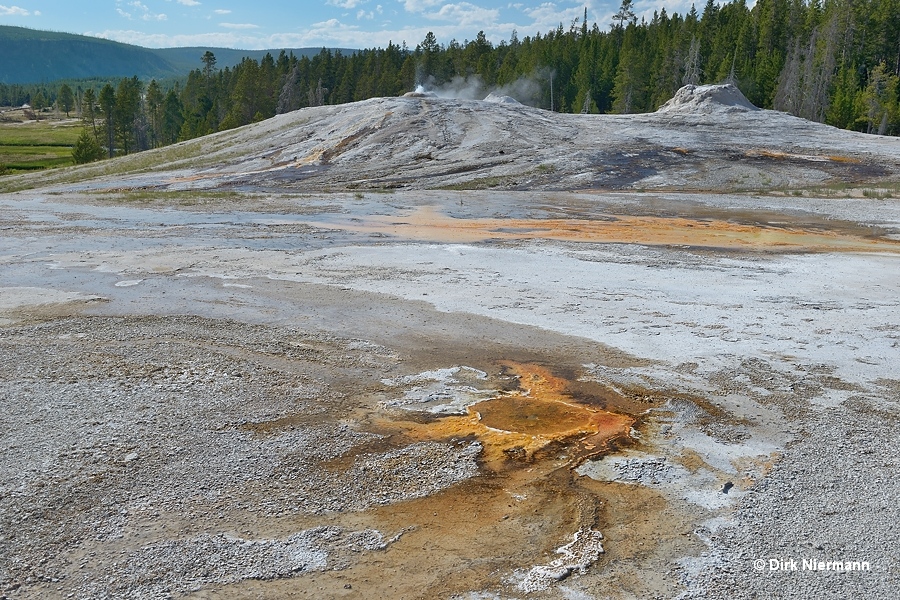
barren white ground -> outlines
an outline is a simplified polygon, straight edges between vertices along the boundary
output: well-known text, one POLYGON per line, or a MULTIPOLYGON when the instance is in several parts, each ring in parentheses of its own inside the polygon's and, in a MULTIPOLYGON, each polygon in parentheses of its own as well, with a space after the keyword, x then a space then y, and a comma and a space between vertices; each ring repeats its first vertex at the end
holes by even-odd
MULTIPOLYGON (((594 130, 615 130, 671 150, 664 166, 637 157, 629 168, 629 187, 653 187, 654 182, 727 184, 730 193, 515 191, 533 177, 537 187, 572 187, 575 182, 605 180, 603 163, 538 160, 523 177, 517 149, 478 177, 503 178, 507 191, 398 190, 391 193, 309 191, 319 176, 347 183, 351 164, 365 165, 373 187, 397 166, 378 156, 392 154, 380 126, 413 103, 433 111, 432 99, 393 99, 321 112, 315 148, 278 146, 291 163, 318 166, 299 195, 284 181, 272 182, 270 158, 253 157, 202 173, 197 169, 66 182, 0 195, 0 328, 19 340, 35 327, 77 314, 91 317, 192 315, 243 327, 289 328, 324 336, 306 344, 334 344, 332 371, 312 371, 298 397, 309 403, 348 365, 384 372, 364 385, 385 384, 385 401, 404 397, 390 382, 424 382, 402 362, 405 313, 425 331, 430 319, 450 337, 473 318, 521 332, 523 348, 543 335, 562 351, 590 342, 630 356, 631 367, 577 359, 581 379, 623 389, 637 385, 665 396, 647 415, 639 445, 579 465, 577 475, 657 494, 688 524, 686 532, 661 531, 644 552, 601 562, 600 531, 575 527, 555 532, 547 543, 565 555, 507 569, 490 584, 452 593, 471 598, 744 597, 893 598, 900 587, 897 468, 900 464, 900 254, 891 244, 900 230, 900 201, 839 192, 811 197, 732 191, 743 179, 817 186, 851 164, 891 176, 900 152, 896 141, 837 132, 808 123, 786 132, 793 119, 719 99, 715 107, 685 100, 666 125, 680 132, 673 138, 653 128, 666 114, 598 121, 594 130), (885 245, 872 252, 733 250, 706 247, 526 239, 452 243, 346 229, 348 220, 387 215, 400 222, 423 206, 469 218, 547 218, 563 212, 589 221, 604 215, 710 215, 798 229, 811 222, 844 236, 872 229, 885 245), (723 121, 736 131, 750 123, 758 137, 734 142, 740 149, 725 175, 709 163, 733 131, 715 131, 723 121), (861 572, 790 568, 792 562, 866 563, 861 572), (661 549, 676 534, 692 540, 684 554, 661 549), (327 141, 335 122, 354 129, 327 141), (381 125, 360 128, 359 122, 380 115, 381 125), (165 195, 186 188, 197 197, 165 195), (693 165, 677 157, 704 154, 693 165), (97 189, 129 188, 106 196, 97 189)), ((0 560, 1 593, 15 597, 109 594, 109 589, 179 595, 250 581, 289 578, 302 587, 316 571, 347 568, 403 542, 403 531, 375 531, 351 520, 332 530, 309 528, 275 539, 234 538, 212 528, 163 536, 165 543, 132 548, 128 570, 152 565, 149 587, 116 588, 67 580, 42 581, 8 555, 0 560), (226 571, 177 562, 178 553, 223 556, 226 571), (160 578, 172 578, 171 590, 160 588, 160 578)), ((475 476, 476 445, 435 445, 382 453, 413 488, 350 488, 345 499, 327 484, 325 509, 360 511, 438 493, 475 476), (428 456, 441 466, 442 478, 409 476, 404 456, 428 456)), ((470 115, 466 131, 490 130, 524 108, 447 104, 412 152, 404 182, 423 175, 442 153, 463 152, 453 141, 456 114, 470 115)), ((313 131, 308 114, 287 116, 229 135, 270 140, 313 131)), ((443 371, 422 394, 450 398, 463 387, 474 401, 484 396, 461 378, 471 364, 429 364, 443 371)), ((40 432, 41 405, 26 410, 37 377, 3 380, 29 431, 40 432)), ((570 118, 530 112, 528 118, 546 122, 534 139, 564 139, 578 128, 570 118)), ((4 473, 15 473, 19 453, 31 451, 48 466, 68 455, 60 447, 20 448, 0 460, 4 473)), ((34 473, 1 484, 2 498, 20 497, 45 484, 34 473)), ((348 419, 318 436, 359 444, 369 438, 348 419)), ((491 136, 481 134, 462 160, 476 164, 491 136)), ((100 528, 126 531, 130 505, 100 528)), ((267 451, 276 463, 293 438, 280 438, 267 451)), ((207 384, 228 388, 228 377, 210 366, 207 384)), ((259 422, 291 413, 280 405, 252 417, 259 422)), ((460 174, 445 169, 432 175, 445 184, 458 185, 460 174)), ((290 592, 260 587, 248 591, 275 598, 290 592)), ((365 594, 357 580, 340 594, 365 594)), ((129 465, 139 457, 124 454, 116 464, 129 465)), ((245 443, 253 461, 266 461, 245 443)), ((634 520, 609 527, 638 528, 634 520)), ((0 438, 18 444, 15 431, 0 438)))

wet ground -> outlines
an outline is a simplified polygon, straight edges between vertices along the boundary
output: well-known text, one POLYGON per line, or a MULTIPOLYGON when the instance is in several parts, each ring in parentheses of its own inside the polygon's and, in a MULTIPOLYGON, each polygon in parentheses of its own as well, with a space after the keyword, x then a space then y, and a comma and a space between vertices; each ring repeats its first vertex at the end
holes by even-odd
MULTIPOLYGON (((900 206, 893 200, 736 195, 494 192, 420 192, 320 194, 119 191, 100 193, 23 192, 0 197, 0 373, 8 429, 3 433, 0 592, 11 597, 183 597, 512 598, 669 597, 702 591, 696 582, 714 548, 710 536, 762 482, 816 414, 864 401, 896 420, 895 361, 900 325, 897 270, 900 206)), ((892 565, 883 565, 879 581, 890 581, 892 565)))

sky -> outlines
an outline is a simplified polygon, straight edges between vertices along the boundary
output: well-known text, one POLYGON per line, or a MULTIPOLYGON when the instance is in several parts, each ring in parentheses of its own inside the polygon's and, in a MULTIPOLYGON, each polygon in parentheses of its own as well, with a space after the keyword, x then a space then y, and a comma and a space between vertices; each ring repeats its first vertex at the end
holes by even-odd
MULTIPOLYGON (((589 27, 595 22, 605 31, 622 0, 560 0, 543 2, 529 1, 477 0, 449 2, 442 0, 258 0, 254 2, 225 0, 0 0, 0 24, 88 35, 152 48, 198 46, 234 48, 249 50, 312 47, 364 48, 385 47, 391 42, 416 47, 430 30, 441 44, 474 39, 481 30, 494 45, 510 38, 514 29, 520 38, 546 32, 562 23, 566 29, 588 9, 589 27)), ((634 13, 650 17, 655 9, 665 6, 667 12, 683 14, 690 9, 691 0, 634 0, 634 13)), ((700 0, 697 9, 701 11, 705 0, 700 0)))

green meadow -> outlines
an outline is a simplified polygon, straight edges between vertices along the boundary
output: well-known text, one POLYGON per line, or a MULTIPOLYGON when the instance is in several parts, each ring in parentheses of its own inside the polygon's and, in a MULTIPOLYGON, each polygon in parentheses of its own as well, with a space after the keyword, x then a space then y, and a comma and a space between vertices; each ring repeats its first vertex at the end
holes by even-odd
POLYGON ((0 174, 9 174, 72 165, 72 148, 81 132, 82 124, 74 119, 64 121, 44 119, 37 121, 15 122, 0 122, 0 174))

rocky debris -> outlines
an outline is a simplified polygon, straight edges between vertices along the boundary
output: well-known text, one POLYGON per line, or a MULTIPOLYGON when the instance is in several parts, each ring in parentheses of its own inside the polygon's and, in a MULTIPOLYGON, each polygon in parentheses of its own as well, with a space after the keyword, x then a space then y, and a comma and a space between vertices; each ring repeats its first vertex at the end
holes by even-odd
POLYGON ((900 442, 897 411, 877 409, 870 401, 859 399, 813 414, 802 426, 802 432, 771 471, 744 495, 733 515, 711 526, 707 534, 709 550, 704 557, 684 561, 683 573, 688 589, 680 598, 811 598, 834 599, 857 597, 890 600, 900 588, 900 563, 896 550, 899 532, 897 521, 897 499, 900 495, 900 480, 895 476, 900 465, 900 442), (867 562, 869 569, 853 571, 817 570, 811 564, 867 562))
POLYGON ((692 476, 682 466, 672 464, 666 457, 632 452, 628 452, 621 455, 608 455, 598 459, 586 461, 575 470, 580 475, 587 476, 600 481, 611 481, 655 487, 668 486, 674 482, 692 476))
POLYGON ((645 458, 630 458, 622 460, 612 460, 612 466, 618 474, 617 479, 621 481, 636 482, 646 485, 658 485, 672 481, 678 474, 677 470, 662 457, 645 458))
POLYGON ((289 477, 278 477, 284 494, 294 493, 302 502, 303 511, 319 513, 327 511, 360 511, 375 506, 428 496, 478 474, 477 458, 481 450, 481 444, 474 442, 443 443, 435 442, 421 442, 388 452, 360 455, 347 470, 323 473, 313 468, 305 470, 295 468, 289 477))
POLYGON ((382 383, 391 387, 407 387, 402 397, 384 401, 382 406, 445 415, 464 415, 468 406, 497 395, 497 390, 476 387, 485 383, 488 375, 482 371, 465 366, 455 366, 397 378, 382 379, 382 383))
MULTIPOLYGON (((0 440, 0 591, 15 587, 23 597, 40 597, 39 586, 52 584, 72 593, 90 581, 96 582, 85 597, 100 597, 100 590, 110 590, 108 597, 130 597, 132 589, 187 591, 208 582, 282 576, 320 567, 322 560, 310 540, 325 533, 316 529, 299 537, 266 543, 228 540, 218 534, 235 520, 319 514, 329 511, 359 510, 431 494, 477 474, 478 444, 427 442, 359 454, 361 446, 380 439, 340 422, 345 392, 311 376, 334 368, 374 382, 396 359, 376 345, 293 330, 190 317, 95 318, 65 318, 42 324, 0 328, 0 406, 5 422, 0 440), (158 530, 159 542, 129 550, 128 532, 138 525, 158 530), (76 556, 94 551, 97 560, 78 566, 76 556), (122 543, 134 560, 120 560, 122 543), (172 540, 166 528, 174 528, 180 536, 172 540), (344 467, 329 464, 337 458, 346 462, 344 467)), ((371 534, 340 533, 340 541, 365 546, 371 534)))
POLYGON ((681 88, 676 92, 675 96, 662 105, 656 113, 671 113, 678 112, 683 113, 706 114, 717 112, 733 113, 738 112, 758 111, 759 109, 750 102, 737 87, 732 84, 721 84, 717 85, 688 85, 681 88))
POLYGON ((518 589, 526 593, 538 592, 546 590, 555 582, 561 581, 576 572, 583 573, 586 569, 600 558, 604 551, 602 545, 603 536, 601 532, 591 529, 577 531, 573 536, 573 541, 557 549, 556 553, 562 555, 547 564, 533 567, 526 573, 520 574, 515 578, 518 589))

